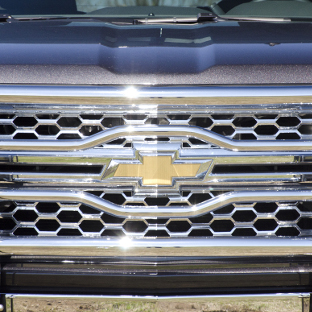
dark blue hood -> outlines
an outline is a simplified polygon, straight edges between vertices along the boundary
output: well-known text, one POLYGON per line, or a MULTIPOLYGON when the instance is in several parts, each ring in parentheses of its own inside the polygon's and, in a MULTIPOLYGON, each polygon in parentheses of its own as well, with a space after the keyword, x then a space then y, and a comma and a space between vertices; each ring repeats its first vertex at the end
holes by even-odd
POLYGON ((252 65, 271 64, 275 65, 304 64, 312 64, 312 25, 308 23, 270 23, 248 22, 215 22, 198 25, 181 26, 169 25, 146 26, 142 25, 130 26, 118 26, 98 21, 69 20, 63 21, 18 21, 0 24, 0 65, 97 65, 116 73, 130 74, 139 73, 198 73, 216 65, 252 65))

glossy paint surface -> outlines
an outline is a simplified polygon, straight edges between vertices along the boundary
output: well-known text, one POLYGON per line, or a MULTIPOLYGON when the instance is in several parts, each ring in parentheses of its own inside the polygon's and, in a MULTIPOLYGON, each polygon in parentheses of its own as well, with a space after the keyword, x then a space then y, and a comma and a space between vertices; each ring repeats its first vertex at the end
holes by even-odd
POLYGON ((130 74, 135 73, 198 73, 216 65, 246 65, 269 64, 277 65, 290 64, 312 64, 311 49, 311 23, 303 23, 285 22, 279 23, 261 22, 235 22, 231 21, 217 22, 210 22, 198 25, 140 25, 120 26, 107 23, 97 20, 73 20, 63 21, 16 21, 0 24, 0 38, 1 42, 0 57, 0 65, 97 65, 116 73, 130 74))

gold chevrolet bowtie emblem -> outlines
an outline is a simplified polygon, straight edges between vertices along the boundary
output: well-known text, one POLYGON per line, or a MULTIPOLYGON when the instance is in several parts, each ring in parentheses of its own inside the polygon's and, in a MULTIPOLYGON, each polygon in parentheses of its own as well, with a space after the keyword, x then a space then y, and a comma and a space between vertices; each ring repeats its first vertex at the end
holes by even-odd
POLYGON ((116 177, 142 177, 142 185, 172 185, 172 178, 177 177, 195 177, 201 165, 200 163, 174 164, 171 156, 144 156, 143 159, 142 164, 119 164, 117 169, 114 175, 116 177))

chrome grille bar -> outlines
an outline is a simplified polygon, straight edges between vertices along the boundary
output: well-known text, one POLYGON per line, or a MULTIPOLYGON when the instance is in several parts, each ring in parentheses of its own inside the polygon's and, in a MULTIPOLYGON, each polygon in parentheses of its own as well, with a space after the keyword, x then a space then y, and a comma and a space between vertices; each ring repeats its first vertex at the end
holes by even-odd
POLYGON ((179 217, 190 217, 197 216, 236 202, 244 203, 245 202, 269 202, 312 201, 312 191, 297 190, 273 191, 236 191, 227 193, 204 202, 190 207, 178 206, 174 207, 158 206, 141 207, 133 205, 131 208, 123 206, 119 206, 84 192, 71 191, 27 190, 0 190, 0 200, 25 201, 48 201, 67 202, 79 202, 114 215, 124 217, 139 217, 143 218, 154 217, 172 218, 179 217))
POLYGON ((194 127, 174 126, 131 126, 127 127, 117 127, 98 134, 95 134, 83 140, 41 141, 17 140, 7 141, 0 141, 0 150, 27 151, 73 151, 86 149, 94 147, 122 137, 123 138, 140 136, 155 137, 181 137, 185 138, 192 137, 206 141, 219 147, 235 151, 255 151, 259 152, 266 151, 308 151, 312 150, 312 145, 311 141, 302 140, 268 141, 257 141, 256 145, 248 141, 239 141, 226 138, 206 130, 199 129, 194 127))

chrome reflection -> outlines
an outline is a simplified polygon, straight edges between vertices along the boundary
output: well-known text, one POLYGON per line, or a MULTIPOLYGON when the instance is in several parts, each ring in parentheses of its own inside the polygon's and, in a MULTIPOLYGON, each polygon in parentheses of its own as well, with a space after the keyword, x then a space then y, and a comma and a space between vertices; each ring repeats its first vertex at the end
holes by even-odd
POLYGON ((177 103, 185 103, 185 98, 193 99, 192 104, 198 104, 198 99, 205 98, 211 98, 214 100, 213 104, 217 104, 219 99, 232 98, 231 104, 245 104, 249 103, 259 104, 254 101, 262 100, 261 104, 292 103, 307 103, 312 101, 312 90, 311 86, 295 86, 291 85, 283 86, 186 86, 169 86, 165 87, 151 86, 132 86, 129 93, 129 87, 113 86, 53 86, 31 85, 0 85, 0 102, 9 101, 19 103, 39 103, 56 104, 60 103, 69 104, 89 104, 86 98, 93 99, 102 104, 105 103, 109 104, 112 99, 122 99, 131 98, 131 94, 135 93, 136 98, 144 99, 145 103, 154 102, 161 102, 160 99, 175 98, 180 98, 177 103), (252 102, 244 101, 243 98, 254 99, 252 102), (297 100, 292 99, 297 98, 297 100))
POLYGON ((56 238, 50 237, 12 237, 4 238, 2 237, 0 241, 0 251, 3 255, 36 256, 66 256, 93 257, 93 256, 104 257, 189 257, 232 257, 271 256, 295 256, 312 255, 312 238, 246 238, 242 239, 236 238, 224 238, 220 237, 212 238, 178 238, 164 239, 160 238, 156 239, 130 239, 125 242, 118 239, 110 238, 90 238, 82 237, 76 238, 60 237, 56 238))

